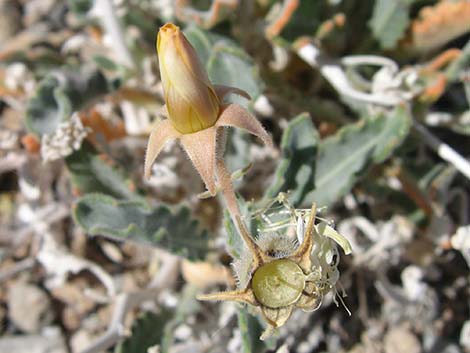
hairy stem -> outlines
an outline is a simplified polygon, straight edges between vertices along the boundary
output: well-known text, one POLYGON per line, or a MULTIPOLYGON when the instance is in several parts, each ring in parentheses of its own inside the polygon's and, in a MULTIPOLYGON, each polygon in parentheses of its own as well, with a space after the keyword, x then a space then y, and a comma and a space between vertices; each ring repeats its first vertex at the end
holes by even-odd
POLYGON ((236 197, 232 182, 231 175, 226 166, 223 158, 217 158, 216 165, 217 177, 221 191, 226 203, 229 212, 233 222, 237 227, 237 217, 241 218, 241 214, 236 197))
POLYGON ((224 199, 232 221, 239 234, 252 254, 255 262, 262 263, 266 261, 266 257, 251 236, 247 228, 243 222, 239 206, 233 186, 231 174, 225 164, 223 157, 225 144, 226 144, 226 136, 225 131, 220 130, 217 140, 218 147, 217 149, 218 153, 216 156, 216 173, 217 179, 221 193, 224 199))
POLYGON ((426 144, 430 147, 444 160, 451 164, 465 176, 470 180, 470 162, 467 160, 460 154, 448 145, 440 140, 421 124, 415 121, 413 125, 414 129, 426 144))
POLYGON ((216 151, 216 175, 220 190, 227 206, 230 215, 233 223, 239 232, 237 218, 241 219, 241 214, 234 189, 231 174, 225 164, 224 157, 225 148, 227 140, 225 129, 219 129, 217 133, 217 137, 216 141, 217 145, 216 151))
POLYGON ((252 254, 254 263, 254 267, 266 262, 267 258, 252 238, 241 218, 241 214, 234 190, 231 175, 226 166, 222 157, 218 157, 216 163, 216 168, 219 185, 233 223, 241 237, 252 254))

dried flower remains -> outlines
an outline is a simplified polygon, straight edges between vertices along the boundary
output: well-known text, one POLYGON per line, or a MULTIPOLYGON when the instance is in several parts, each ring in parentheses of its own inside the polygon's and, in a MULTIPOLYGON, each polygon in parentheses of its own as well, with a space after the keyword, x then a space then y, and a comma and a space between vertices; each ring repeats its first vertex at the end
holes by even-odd
POLYGON ((204 300, 214 300, 233 301, 248 304, 258 308, 267 324, 267 328, 261 337, 262 340, 270 336, 275 329, 285 324, 295 308, 299 308, 307 312, 317 310, 321 304, 323 296, 330 291, 335 291, 335 286, 339 277, 339 272, 337 268, 339 257, 335 242, 343 248, 347 255, 352 251, 348 241, 325 222, 315 224, 316 214, 316 208, 315 203, 310 210, 295 210, 291 208, 297 220, 297 240, 273 232, 269 235, 263 235, 256 241, 251 237, 243 222, 238 218, 238 225, 243 239, 247 247, 247 254, 242 254, 234 264, 234 268, 238 279, 238 290, 201 295, 197 299, 204 300), (246 259, 252 260, 247 264, 246 259))

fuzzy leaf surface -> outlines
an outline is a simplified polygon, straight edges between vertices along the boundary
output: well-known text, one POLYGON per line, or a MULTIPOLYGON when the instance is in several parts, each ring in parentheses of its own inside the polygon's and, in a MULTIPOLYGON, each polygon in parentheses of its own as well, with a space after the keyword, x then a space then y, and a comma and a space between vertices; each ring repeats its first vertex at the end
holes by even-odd
POLYGON ((114 353, 136 353, 147 352, 148 348, 158 345, 160 349, 159 353, 167 353, 174 341, 174 333, 177 326, 183 323, 188 316, 200 310, 200 303, 195 299, 197 288, 189 286, 185 286, 179 298, 178 306, 173 310, 163 307, 157 314, 149 312, 145 313, 135 320, 132 326, 132 334, 115 348, 114 353))
POLYGON ((147 352, 147 349, 155 345, 159 344, 162 338, 166 324, 173 318, 173 312, 167 309, 164 309, 157 314, 147 312, 136 319, 132 326, 132 330, 131 335, 116 347, 114 351, 116 353, 134 353, 147 352))
POLYGON ((270 339, 263 341, 262 342, 259 338, 263 331, 263 328, 256 316, 254 316, 248 312, 247 308, 238 308, 238 325, 241 333, 242 343, 242 353, 262 353, 275 348, 274 341, 270 339))
POLYGON ((89 235, 100 235, 118 240, 132 241, 162 248, 176 254, 193 260, 198 259, 204 259, 208 250, 208 236, 207 231, 199 229, 198 222, 191 218, 189 207, 181 206, 173 210, 165 205, 151 207, 141 201, 125 201, 101 194, 88 194, 78 200, 74 207, 74 219, 89 235))
POLYGON ((314 186, 315 168, 319 138, 318 134, 311 120, 310 115, 305 113, 300 115, 290 122, 284 132, 281 143, 282 159, 276 170, 273 184, 267 192, 267 197, 270 198, 276 197, 279 192, 291 191, 290 200, 296 205, 301 204, 307 194, 314 186))
POLYGON ((317 156, 314 184, 315 188, 305 196, 304 203, 309 204, 315 202, 320 206, 328 206, 347 193, 362 174, 366 172, 369 165, 373 163, 380 163, 390 156, 394 149, 399 146, 409 132, 411 124, 411 119, 406 109, 398 107, 392 112, 364 118, 356 124, 347 125, 337 132, 334 136, 327 138, 320 143, 317 156))
POLYGON ((371 20, 369 21, 369 25, 372 31, 373 35, 379 42, 383 49, 390 49, 395 47, 397 43, 404 35, 409 23, 409 7, 414 0, 396 0, 392 1, 388 0, 376 0, 375 3, 371 20))
POLYGON ((28 101, 26 109, 26 125, 29 130, 37 135, 48 134, 54 132, 60 122, 68 120, 71 116, 73 112, 81 108, 92 100, 108 91, 108 85, 104 76, 97 70, 86 67, 78 71, 70 70, 63 70, 50 73, 41 80, 36 90, 35 95, 28 101))
POLYGON ((196 50, 202 63, 205 63, 206 69, 211 82, 215 84, 221 84, 236 87, 246 91, 254 98, 260 95, 263 88, 263 84, 260 77, 256 66, 250 56, 237 44, 232 40, 226 37, 208 32, 196 27, 188 27, 184 32, 188 39, 196 50))
POLYGON ((306 206, 314 202, 321 206, 328 206, 347 193, 352 187, 361 175, 365 173, 370 164, 383 162, 403 140, 409 133, 411 119, 407 111, 403 108, 398 108, 391 112, 364 118, 357 123, 348 125, 339 130, 335 135, 319 141, 317 133, 308 115, 302 115, 290 122, 283 136, 281 147, 282 147, 283 157, 275 173, 274 183, 266 194, 266 198, 273 198, 280 192, 290 191, 290 201, 297 206, 306 206))
POLYGON ((100 192, 106 194, 116 197, 126 199, 131 199, 137 197, 133 190, 135 188, 132 183, 121 170, 105 159, 88 143, 84 143, 80 149, 69 156, 65 160, 68 169, 71 174, 71 179, 74 186, 82 193, 100 192))

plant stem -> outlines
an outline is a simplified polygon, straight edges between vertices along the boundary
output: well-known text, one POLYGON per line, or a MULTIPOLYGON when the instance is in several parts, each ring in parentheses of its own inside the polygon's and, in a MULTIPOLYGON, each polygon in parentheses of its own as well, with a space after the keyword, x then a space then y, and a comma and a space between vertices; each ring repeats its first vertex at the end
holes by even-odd
POLYGON ((440 140, 421 124, 415 121, 413 127, 427 145, 433 149, 442 159, 452 164, 452 165, 469 179, 470 179, 470 162, 461 155, 447 144, 440 140))
POLYGON ((220 190, 227 206, 230 215, 233 223, 239 232, 241 231, 239 230, 237 218, 241 219, 241 214, 234 189, 231 174, 225 164, 224 157, 225 148, 227 141, 227 135, 225 129, 219 129, 217 133, 216 160, 216 175, 220 190))
POLYGON ((144 289, 129 293, 122 293, 115 297, 114 306, 114 310, 110 324, 106 333, 99 337, 80 353, 98 353, 109 349, 122 339, 126 337, 130 334, 129 330, 125 327, 125 320, 127 313, 147 301, 155 301, 163 289, 168 287, 168 282, 172 283, 176 280, 179 270, 180 261, 178 257, 172 255, 161 253, 163 256, 163 264, 157 276, 152 282, 152 286, 144 289))
POLYGON ((96 14, 100 17, 107 34, 111 37, 113 48, 119 61, 124 65, 132 69, 136 69, 136 64, 125 42, 124 32, 118 18, 117 18, 112 0, 95 0, 95 6, 96 14))
POLYGON ((224 197, 227 207, 233 222, 237 228, 237 217, 241 218, 241 214, 236 197, 233 186, 230 172, 228 170, 222 157, 217 158, 216 165, 216 169, 217 177, 223 197, 224 197))
POLYGON ((217 158, 216 163, 216 171, 219 185, 233 223, 238 233, 253 256, 253 266, 256 267, 255 264, 261 262, 264 256, 265 256, 253 239, 242 219, 240 210, 233 187, 231 175, 226 166, 222 156, 217 158))

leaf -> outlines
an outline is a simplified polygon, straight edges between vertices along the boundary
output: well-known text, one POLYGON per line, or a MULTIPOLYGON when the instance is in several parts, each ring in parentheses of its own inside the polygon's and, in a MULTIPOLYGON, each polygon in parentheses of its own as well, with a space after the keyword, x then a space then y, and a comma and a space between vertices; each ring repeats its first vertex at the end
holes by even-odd
POLYGON ((134 192, 135 187, 131 180, 127 178, 125 174, 114 166, 102 156, 98 154, 96 150, 88 143, 84 143, 78 151, 76 151, 65 159, 67 167, 71 174, 71 179, 74 186, 82 193, 100 192, 112 196, 120 198, 126 198, 131 199, 139 196, 134 192))
POLYGON ((100 69, 107 70, 113 72, 114 72, 118 70, 120 65, 113 61, 107 57, 102 55, 94 55, 93 59, 96 64, 100 69))
MULTIPOLYGON (((292 43, 300 37, 307 35, 313 35, 317 29, 328 15, 328 4, 324 1, 299 0, 299 4, 286 24, 282 29, 279 35, 278 42, 292 43)), ((284 21, 281 19, 286 19, 286 15, 280 11, 277 15, 275 21, 280 22, 284 21)), ((278 9, 284 9, 284 5, 278 9)))
POLYGON ((186 36, 196 50, 202 62, 205 63, 210 80, 215 84, 221 84, 236 87, 245 90, 254 98, 260 95, 263 88, 263 82, 262 82, 257 68, 250 56, 236 43, 229 38, 211 33, 194 26, 189 26, 184 32, 186 36))
POLYGON ((365 172, 369 163, 380 163, 390 156, 394 149, 400 145, 409 132, 411 123, 411 118, 406 108, 400 107, 389 113, 382 113, 372 117, 365 118, 358 123, 346 126, 340 130, 337 134, 322 141, 319 146, 316 164, 314 184, 315 188, 305 196, 303 203, 310 204, 315 201, 319 206, 326 206, 331 204, 350 190, 361 174, 365 172))
POLYGON ((246 307, 240 307, 238 310, 238 325, 241 333, 242 341, 242 353, 261 353, 265 352, 269 349, 273 349, 275 348, 273 340, 269 340, 261 341, 259 338, 263 332, 263 328, 260 323, 257 317, 253 316, 248 312, 246 307))
POLYGON ((227 140, 224 153, 224 159, 227 166, 229 170, 234 171, 239 170, 244 168, 250 164, 250 153, 251 139, 249 135, 245 132, 238 129, 226 129, 227 140))
POLYGON ((224 215, 224 226, 226 230, 227 234, 227 250, 231 257, 235 259, 241 259, 241 254, 243 250, 244 244, 242 239, 238 233, 236 228, 230 217, 228 210, 225 210, 224 215))
POLYGON ((89 11, 90 11, 93 5, 93 0, 67 0, 67 3, 71 11, 80 16, 85 17, 88 12, 89 11))
POLYGON ((283 157, 275 173, 274 183, 268 191, 265 198, 273 198, 280 192, 291 191, 289 199, 297 207, 315 202, 320 206, 326 206, 331 204, 350 190, 361 174, 365 172, 369 163, 379 163, 385 160, 409 133, 411 119, 406 109, 400 107, 391 112, 379 114, 376 116, 364 118, 358 123, 345 126, 333 136, 318 142, 318 135, 307 115, 302 115, 290 122, 283 136, 281 147, 283 152, 283 157))
MULTIPOLYGON (((246 246, 243 240, 237 230, 229 214, 228 210, 225 210, 224 215, 224 223, 225 229, 227 233, 227 250, 233 259, 240 259, 243 252, 246 246)), ((238 202, 242 219, 249 230, 250 234, 256 234, 256 229, 257 225, 255 221, 251 216, 253 211, 253 204, 250 202, 246 202, 242 197, 237 197, 238 202)))
POLYGON ((177 327, 184 322, 187 317, 197 312, 200 308, 200 303, 196 299, 196 295, 199 289, 193 286, 187 286, 185 287, 181 296, 179 299, 175 314, 173 319, 166 325, 162 339, 160 349, 160 353, 168 353, 174 340, 174 332, 177 327))
POLYGON ((455 82, 460 80, 460 76, 462 72, 470 69, 470 39, 462 49, 461 55, 449 65, 445 73, 450 83, 451 82, 455 82))
POLYGON ((127 338, 115 348, 115 353, 143 353, 147 352, 147 349, 155 345, 159 344, 162 338, 166 324, 172 319, 173 313, 169 310, 164 308, 157 314, 147 312, 142 315, 133 323, 131 336, 127 338))
POLYGON ((170 347, 174 339, 174 332, 177 326, 184 322, 187 317, 200 309, 200 304, 196 301, 195 297, 197 289, 195 287, 187 286, 183 290, 181 296, 178 301, 178 305, 174 310, 170 310, 163 307, 158 314, 147 312, 139 318, 133 323, 132 332, 131 336, 116 347, 114 353, 146 353, 149 347, 159 345, 160 353, 168 353, 170 347))
POLYGON ((369 21, 369 25, 372 31, 373 35, 379 42, 383 49, 390 49, 395 47, 397 43, 404 35, 409 24, 409 7, 414 0, 376 0, 375 3, 371 20, 369 21))
POLYGON ((281 192, 291 190, 290 199, 294 205, 300 204, 305 196, 314 186, 314 182, 315 164, 317 156, 317 151, 319 139, 318 133, 314 127, 309 114, 303 113, 290 122, 284 132, 281 143, 281 148, 283 157, 276 170, 273 184, 266 193, 267 198, 274 198, 281 192))
POLYGON ((53 133, 59 124, 61 122, 69 119, 74 111, 78 110, 100 95, 108 92, 108 88, 107 81, 99 71, 86 67, 79 71, 75 71, 70 69, 53 72, 44 77, 38 85, 35 94, 29 101, 26 108, 26 126, 32 132, 38 135, 53 133))
POLYGON ((181 206, 172 211, 168 206, 162 205, 151 207, 139 200, 129 201, 118 200, 112 197, 98 193, 96 194, 88 194, 79 199, 74 207, 73 213, 75 221, 90 235, 100 235, 118 240, 133 241, 163 248, 176 254, 192 259, 204 259, 208 250, 208 236, 207 231, 199 229, 198 222, 190 217, 189 207, 181 206))
POLYGON ((39 84, 35 94, 28 103, 26 113, 26 125, 29 130, 39 135, 52 133, 61 122, 67 119, 71 116, 72 112, 71 104, 64 91, 64 87, 61 87, 58 79, 52 76, 46 76, 39 84))

